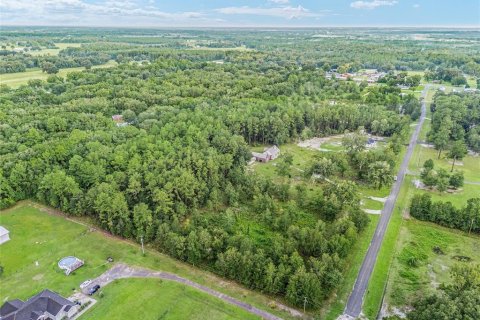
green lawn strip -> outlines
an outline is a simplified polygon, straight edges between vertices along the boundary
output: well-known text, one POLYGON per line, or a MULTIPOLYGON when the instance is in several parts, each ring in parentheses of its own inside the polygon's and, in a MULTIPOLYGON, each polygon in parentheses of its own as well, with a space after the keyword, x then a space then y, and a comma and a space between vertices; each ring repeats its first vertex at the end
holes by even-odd
POLYGON ((382 210, 384 206, 384 203, 382 202, 366 198, 368 199, 362 199, 363 203, 362 208, 366 209, 377 210, 382 210))
POLYGON ((390 266, 393 258, 395 245, 400 229, 402 222, 402 213, 408 202, 409 192, 407 177, 406 177, 396 202, 395 208, 387 228, 377 259, 374 269, 370 278, 366 294, 365 294, 363 306, 363 312, 367 317, 369 319, 376 319, 377 314, 380 309, 390 266))
POLYGON ((336 319, 339 315, 343 313, 348 297, 351 292, 360 268, 367 251, 380 217, 379 215, 369 215, 370 219, 370 222, 358 239, 346 261, 347 266, 345 269, 344 277, 342 282, 334 297, 334 299, 323 308, 321 314, 321 319, 332 320, 336 319))
MULTIPOLYGON (((23 72, 2 74, 0 76, 0 85, 4 84, 9 86, 13 88, 16 88, 22 85, 27 84, 29 80, 37 79, 42 80, 46 80, 51 74, 44 73, 39 67, 34 69, 29 69, 23 72)), ((85 67, 75 67, 73 68, 66 68, 60 69, 57 75, 61 77, 66 77, 67 74, 71 72, 76 72, 85 70, 85 67)), ((97 65, 92 67, 92 69, 110 67, 115 66, 116 62, 112 60, 102 65, 97 65)))
POLYGON ((98 302, 80 318, 83 319, 141 319, 145 320, 172 319, 260 319, 260 317, 192 288, 174 282, 157 279, 120 279, 101 289, 101 293, 96 295, 98 302))
POLYGON ((208 272, 193 267, 147 248, 146 255, 142 256, 140 246, 131 242, 108 236, 98 231, 91 231, 89 227, 78 224, 59 216, 51 215, 24 204, 12 209, 2 211, 0 215, 0 224, 10 230, 10 241, 1 245, 0 260, 4 269, 0 289, 0 300, 17 298, 25 299, 46 288, 56 291, 65 296, 69 296, 84 281, 95 277, 112 267, 106 263, 106 258, 110 256, 117 262, 123 262, 127 264, 174 273, 248 303, 286 319, 292 318, 288 313, 270 308, 269 304, 273 298, 249 290, 229 281, 220 278, 208 272), (56 265, 60 258, 73 255, 85 261, 85 265, 67 277, 56 265))

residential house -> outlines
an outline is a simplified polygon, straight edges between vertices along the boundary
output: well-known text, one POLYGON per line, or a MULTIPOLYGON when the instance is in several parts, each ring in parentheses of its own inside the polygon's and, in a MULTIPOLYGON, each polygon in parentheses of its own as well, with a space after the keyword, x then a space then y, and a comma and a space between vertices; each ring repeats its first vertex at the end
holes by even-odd
POLYGON ((53 320, 70 319, 78 312, 78 306, 71 301, 64 298, 55 292, 45 289, 43 291, 24 302, 24 301, 17 299, 5 302, 0 309, 0 320, 53 320))
POLYGON ((255 152, 251 152, 254 159, 259 162, 267 162, 276 159, 280 154, 280 150, 275 144, 274 146, 264 149, 264 152, 260 153, 255 152))

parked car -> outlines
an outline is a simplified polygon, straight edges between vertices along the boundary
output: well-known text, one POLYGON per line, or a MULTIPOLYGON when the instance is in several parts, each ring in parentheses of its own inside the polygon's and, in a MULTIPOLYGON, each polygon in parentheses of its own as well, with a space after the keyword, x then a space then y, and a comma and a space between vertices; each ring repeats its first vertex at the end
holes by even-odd
POLYGON ((91 284, 92 280, 88 280, 84 281, 81 285, 80 283, 80 288, 82 289, 87 287, 87 286, 91 284))
POLYGON ((100 285, 96 284, 98 285, 93 286, 88 292, 88 293, 90 296, 94 294, 100 289, 100 285))

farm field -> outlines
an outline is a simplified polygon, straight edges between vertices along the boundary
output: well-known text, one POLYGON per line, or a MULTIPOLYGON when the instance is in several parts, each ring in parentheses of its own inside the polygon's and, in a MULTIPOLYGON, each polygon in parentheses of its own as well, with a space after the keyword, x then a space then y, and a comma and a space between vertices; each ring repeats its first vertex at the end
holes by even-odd
MULTIPOLYGON (((97 277, 112 266, 105 259, 110 256, 117 262, 140 266, 152 269, 171 272, 207 286, 287 319, 291 318, 288 313, 267 307, 272 300, 260 294, 252 292, 233 283, 224 281, 208 273, 191 267, 159 253, 147 249, 146 256, 142 256, 140 247, 130 242, 107 236, 102 232, 94 231, 88 226, 70 221, 61 216, 47 213, 43 206, 23 202, 15 207, 0 212, 0 224, 10 230, 11 240, 1 246, 0 260, 4 269, 0 291, 0 301, 17 298, 26 299, 44 288, 48 288, 68 297, 74 292, 83 281, 97 277), (61 257, 73 255, 85 261, 85 265, 67 277, 58 267, 57 263, 61 257)), ((198 304, 198 299, 204 300, 213 305, 222 306, 221 301, 200 292, 187 290, 179 284, 166 286, 171 295, 184 290, 191 292, 192 302, 185 298, 185 304, 198 304)), ((243 311, 232 307, 223 318, 243 318, 243 311)), ((142 294, 148 295, 158 293, 158 286, 152 286, 142 294)), ((112 293, 111 300, 116 287, 109 289, 107 285, 105 303, 110 305, 108 293, 112 293)), ((102 308, 102 299, 94 308, 102 308)), ((206 317, 209 315, 198 312, 198 316, 206 317)), ((214 312, 215 308, 208 307, 208 312, 214 312)), ((183 312, 172 308, 169 312, 183 312)), ((119 285, 128 287, 128 283, 119 285)), ((133 283, 133 288, 140 285, 133 283)), ((122 312, 120 309, 112 312, 122 312)))
MULTIPOLYGON (((29 80, 33 80, 36 79, 41 80, 45 80, 51 75, 43 72, 39 67, 35 69, 28 69, 28 71, 15 73, 1 74, 0 77, 0 85, 4 84, 9 86, 13 88, 16 88, 22 85, 27 84, 29 80)), ((74 68, 68 68, 60 69, 57 75, 61 77, 66 77, 67 73, 81 71, 86 69, 83 67, 78 67, 74 68)), ((92 66, 92 69, 101 68, 114 67, 117 63, 112 60, 102 65, 92 66)))

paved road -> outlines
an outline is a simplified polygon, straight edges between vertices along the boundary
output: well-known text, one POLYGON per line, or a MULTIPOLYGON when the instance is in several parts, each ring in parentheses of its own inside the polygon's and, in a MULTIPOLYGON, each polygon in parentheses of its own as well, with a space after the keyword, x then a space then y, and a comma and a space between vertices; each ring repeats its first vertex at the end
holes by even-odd
MULTIPOLYGON (((349 316, 356 317, 360 315, 362 308, 363 300, 368 284, 371 275, 376 262, 378 253, 380 248, 399 193, 408 165, 418 139, 421 128, 425 119, 426 109, 425 100, 422 102, 422 108, 418 126, 412 136, 402 163, 397 176, 397 180, 393 185, 391 192, 386 201, 378 224, 366 255, 363 262, 352 291, 347 303, 346 308, 344 313, 349 316)), ((422 93, 424 100, 429 87, 428 84, 422 93)))
MULTIPOLYGON (((95 285, 98 284, 102 287, 117 279, 128 278, 158 278, 177 282, 197 289, 210 295, 218 298, 226 302, 239 307, 253 314, 257 315, 263 319, 272 320, 280 320, 282 319, 272 314, 254 307, 251 305, 240 301, 234 298, 184 278, 171 273, 154 271, 147 269, 137 267, 133 267, 123 264, 116 264, 112 268, 93 280, 90 285, 83 289, 83 293, 87 294, 88 290, 95 285)), ((300 312, 283 305, 277 304, 280 309, 287 311, 296 316, 303 316, 300 312)))

